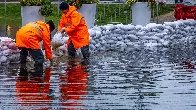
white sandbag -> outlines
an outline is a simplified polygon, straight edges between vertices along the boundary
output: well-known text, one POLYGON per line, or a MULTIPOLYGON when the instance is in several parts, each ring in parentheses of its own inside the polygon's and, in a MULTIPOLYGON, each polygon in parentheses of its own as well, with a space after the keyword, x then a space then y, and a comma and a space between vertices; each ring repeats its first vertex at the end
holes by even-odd
POLYGON ((8 44, 8 48, 11 49, 17 49, 16 44, 15 42, 12 42, 8 44))
POLYGON ((137 31, 135 30, 129 30, 131 31, 126 31, 125 34, 132 34, 136 35, 137 31))
POLYGON ((101 37, 101 31, 96 30, 96 32, 95 30, 96 36, 97 38, 101 37))
POLYGON ((59 56, 67 55, 67 48, 65 43, 64 45, 63 45, 59 47, 54 51, 53 50, 54 55, 59 56))
POLYGON ((106 29, 107 30, 113 30, 117 29, 118 26, 116 26, 112 24, 108 24, 104 26, 106 29))
POLYGON ((123 36, 122 35, 117 37, 118 41, 119 41, 123 40, 123 36))
POLYGON ((136 24, 135 29, 139 30, 143 28, 143 26, 141 25, 137 25, 136 24))
POLYGON ((134 46, 133 42, 129 42, 125 44, 128 46, 129 47, 134 46))
POLYGON ((98 31, 102 31, 103 30, 99 27, 96 26, 91 29, 98 31))
POLYGON ((5 49, 7 50, 3 50, 2 53, 4 56, 9 55, 11 55, 12 52, 11 49, 5 49))
POLYGON ((134 25, 130 24, 129 23, 126 27, 127 32, 128 31, 131 30, 135 30, 136 29, 134 25))
POLYGON ((3 64, 1 63, 6 63, 8 59, 7 58, 6 56, 0 56, 0 63, 3 64))
POLYGON ((118 33, 122 31, 120 28, 119 28, 116 29, 111 32, 118 33))
POLYGON ((8 58, 10 62, 17 61, 17 57, 19 57, 15 54, 11 54, 13 55, 8 56, 8 58))
POLYGON ((111 30, 107 30, 106 29, 105 34, 108 35, 112 34, 112 31, 111 30))
POLYGON ((15 41, 13 39, 6 37, 0 37, 0 42, 11 41, 15 41))
POLYGON ((94 46, 98 48, 102 46, 100 43, 99 43, 94 46))
POLYGON ((117 41, 118 39, 117 40, 118 35, 113 35, 112 37, 111 35, 111 40, 117 41))
POLYGON ((60 33, 56 33, 52 39, 52 46, 54 50, 59 47, 63 45, 67 42, 68 38, 66 35, 66 37, 64 36, 60 33))
POLYGON ((91 45, 89 46, 91 50, 95 50, 96 48, 96 46, 95 45, 91 45))
POLYGON ((0 50, 5 50, 10 49, 6 46, 4 46, 0 48, 2 49, 0 50))
POLYGON ((137 36, 132 34, 128 34, 128 40, 129 38, 132 42, 132 40, 137 40, 139 38, 137 36))
POLYGON ((143 31, 141 31, 135 34, 138 36, 144 36, 146 33, 143 31))
POLYGON ((88 31, 91 37, 95 36, 96 34, 95 30, 91 29, 88 29, 88 31))

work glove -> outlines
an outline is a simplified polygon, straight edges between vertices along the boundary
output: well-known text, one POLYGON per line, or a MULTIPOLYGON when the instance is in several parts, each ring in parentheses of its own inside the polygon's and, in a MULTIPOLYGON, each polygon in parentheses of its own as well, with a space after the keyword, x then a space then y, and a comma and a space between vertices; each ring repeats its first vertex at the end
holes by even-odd
POLYGON ((64 27, 59 31, 62 33, 66 32, 65 31, 65 27, 64 27))

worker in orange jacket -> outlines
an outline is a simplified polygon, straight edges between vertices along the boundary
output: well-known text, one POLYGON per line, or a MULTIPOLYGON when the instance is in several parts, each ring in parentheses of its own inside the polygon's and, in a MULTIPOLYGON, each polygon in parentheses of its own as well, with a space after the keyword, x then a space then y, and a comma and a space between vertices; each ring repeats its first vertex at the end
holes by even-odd
POLYGON ((41 50, 41 47, 39 43, 43 40, 43 44, 45 49, 46 58, 50 60, 52 64, 52 58, 51 41, 50 35, 51 33, 55 28, 55 26, 52 20, 50 20, 50 21, 46 23, 41 21, 33 22, 31 22, 27 24, 20 29, 19 30, 16 34, 16 46, 20 48, 18 49, 21 49, 20 56, 20 60, 21 64, 25 64, 29 52, 30 56, 31 55, 35 62, 35 67, 36 69, 43 68, 44 58, 44 56, 41 50))
POLYGON ((81 48, 81 51, 84 58, 86 59, 90 56, 89 47, 89 35, 88 28, 85 22, 84 18, 80 13, 76 11, 77 9, 73 6, 69 6, 68 3, 64 2, 62 2, 59 7, 62 13, 62 15, 59 26, 58 25, 58 30, 63 33, 64 32, 66 32, 69 37, 67 44, 68 48, 68 52, 69 56, 70 56, 74 57, 76 54, 76 50, 80 48, 81 48))

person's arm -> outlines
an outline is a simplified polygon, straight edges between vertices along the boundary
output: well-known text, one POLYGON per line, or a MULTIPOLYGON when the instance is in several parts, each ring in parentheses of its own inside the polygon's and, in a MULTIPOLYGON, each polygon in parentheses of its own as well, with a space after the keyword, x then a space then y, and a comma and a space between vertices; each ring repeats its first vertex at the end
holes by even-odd
POLYGON ((58 28, 58 32, 59 31, 65 26, 64 20, 64 16, 62 15, 58 28))
POLYGON ((43 43, 45 50, 46 59, 52 60, 52 52, 51 47, 50 34, 45 35, 47 36, 43 36, 43 43))

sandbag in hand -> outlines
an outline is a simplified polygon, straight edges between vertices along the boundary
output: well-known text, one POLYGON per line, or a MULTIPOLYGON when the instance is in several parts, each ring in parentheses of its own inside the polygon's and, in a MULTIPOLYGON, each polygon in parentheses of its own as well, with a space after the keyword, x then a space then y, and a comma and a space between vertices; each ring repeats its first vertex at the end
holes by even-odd
POLYGON ((59 47, 63 45, 64 45, 67 40, 67 38, 62 35, 64 34, 57 32, 52 39, 52 46, 55 51, 58 47, 59 47))

